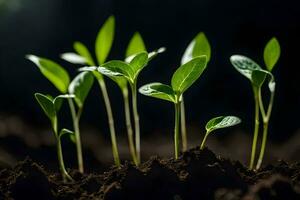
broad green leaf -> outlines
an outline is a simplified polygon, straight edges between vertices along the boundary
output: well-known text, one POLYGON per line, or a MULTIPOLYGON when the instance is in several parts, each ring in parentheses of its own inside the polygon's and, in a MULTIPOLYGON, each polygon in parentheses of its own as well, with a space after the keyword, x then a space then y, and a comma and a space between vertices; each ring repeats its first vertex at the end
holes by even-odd
POLYGON ((129 43, 127 48, 125 57, 127 58, 128 57, 138 53, 147 51, 143 40, 139 32, 135 32, 129 43))
POLYGON ((68 53, 63 53, 60 57, 64 60, 73 64, 85 64, 87 63, 84 57, 81 56, 75 53, 71 52, 66 52, 68 53))
POLYGON ((61 137, 66 134, 70 135, 74 135, 75 133, 73 131, 63 128, 65 129, 62 129, 59 133, 59 137, 61 137))
POLYGON ((92 86, 94 81, 94 77, 91 72, 89 72, 85 71, 87 72, 82 72, 76 76, 70 84, 69 87, 69 93, 75 95, 75 101, 78 107, 83 107, 84 103, 85 100, 92 86))
POLYGON ((57 112, 59 111, 62 105, 64 99, 70 99, 75 98, 75 95, 71 94, 65 94, 63 95, 59 95, 52 100, 53 103, 56 111, 57 112))
POLYGON ((252 81, 252 72, 255 70, 262 70, 262 68, 256 63, 251 59, 245 56, 239 55, 234 55, 230 57, 230 60, 232 64, 238 72, 239 72, 246 77, 251 81, 252 81))
POLYGON ((50 60, 43 58, 38 57, 34 55, 28 55, 25 57, 37 65, 43 75, 61 92, 66 94, 70 80, 69 76, 66 70, 58 64, 50 60))
POLYGON ((136 79, 141 70, 147 65, 148 61, 148 54, 146 52, 142 52, 137 54, 136 54, 132 60, 131 60, 129 64, 134 74, 134 79, 136 79))
POLYGON ((106 63, 105 63, 99 67, 98 66, 98 71, 102 74, 111 77, 115 77, 122 76, 126 78, 128 80, 132 82, 133 82, 134 73, 130 65, 125 62, 116 60, 114 60, 106 63))
POLYGON ((209 62, 211 55, 211 48, 209 43, 208 40, 203 32, 200 32, 190 43, 185 51, 181 60, 181 65, 182 65, 186 63, 192 59, 198 56, 206 55, 207 57, 207 62, 209 62))
POLYGON ((205 129, 206 127, 207 132, 209 132, 213 131, 217 129, 220 129, 233 126, 238 124, 242 122, 241 121, 238 117, 234 116, 221 116, 212 119, 207 123, 205 129))
POLYGON ((160 83, 149 83, 151 84, 147 84, 141 87, 139 90, 140 93, 146 96, 154 97, 155 98, 166 100, 171 102, 176 103, 175 96, 175 94, 173 90, 170 86, 160 83))
POLYGON ((277 62, 280 56, 281 51, 279 42, 278 41, 274 36, 267 44, 264 49, 264 61, 266 66, 268 70, 268 71, 272 71, 273 68, 277 62))
POLYGON ((266 74, 267 75, 264 70, 253 70, 251 77, 252 82, 255 87, 260 88, 263 84, 266 78, 266 74))
POLYGON ((206 58, 205 54, 204 56, 201 56, 194 58, 188 62, 178 68, 175 72, 172 77, 171 84, 173 89, 177 94, 177 92, 181 94, 189 88, 201 75, 205 69, 207 65, 206 58))
POLYGON ((97 36, 95 46, 95 51, 98 62, 100 65, 104 63, 110 51, 113 41, 114 37, 115 25, 115 20, 114 16, 110 16, 106 21, 100 30, 97 36))
POLYGON ((53 103, 51 99, 45 95, 44 95, 40 93, 35 93, 35 97, 39 104, 42 109, 46 115, 50 120, 51 121, 53 122, 56 116, 56 111, 53 103))
POLYGON ((148 63, 150 61, 157 56, 157 55, 166 51, 166 48, 164 47, 160 47, 160 48, 149 53, 148 54, 148 63))
POLYGON ((85 58, 86 64, 90 65, 91 66, 95 66, 95 63, 93 59, 91 54, 86 46, 82 43, 77 41, 73 45, 74 50, 81 56, 84 58, 85 58))

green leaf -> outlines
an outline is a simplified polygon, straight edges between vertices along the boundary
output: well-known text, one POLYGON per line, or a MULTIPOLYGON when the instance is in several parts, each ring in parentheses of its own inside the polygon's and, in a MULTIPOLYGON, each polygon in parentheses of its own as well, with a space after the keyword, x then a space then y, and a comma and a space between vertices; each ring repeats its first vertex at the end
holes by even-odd
POLYGON ((205 55, 207 56, 207 62, 209 62, 211 55, 211 48, 207 38, 203 32, 200 32, 190 43, 184 53, 181 61, 181 65, 185 64, 186 63, 192 59, 198 56, 205 55))
POLYGON ((266 78, 267 73, 263 70, 253 70, 252 73, 251 78, 252 82, 255 87, 260 88, 263 84, 266 78))
POLYGON ((148 61, 148 54, 146 52, 143 52, 136 54, 132 60, 131 60, 129 64, 133 72, 133 74, 134 80, 135 80, 142 69, 147 65, 148 61))
POLYGON ((83 107, 84 103, 85 100, 92 86, 94 81, 94 77, 91 72, 89 72, 85 71, 87 72, 82 72, 76 76, 70 84, 69 87, 69 93, 75 95, 75 101, 78 107, 83 107))
POLYGON ((127 58, 128 57, 141 52, 147 51, 143 40, 139 32, 135 32, 129 43, 127 48, 125 57, 127 58))
POLYGON ((221 116, 212 119, 207 123, 205 129, 206 127, 207 132, 209 132, 213 131, 217 129, 220 129, 233 126, 238 124, 242 122, 241 121, 238 117, 234 116, 221 116))
POLYGON ((139 90, 140 93, 146 96, 154 97, 155 98, 166 100, 171 102, 176 103, 175 96, 175 94, 173 90, 170 86, 160 83, 149 83, 151 84, 147 84, 141 87, 139 90))
POLYGON ((201 56, 194 58, 185 64, 181 66, 177 69, 173 75, 171 82, 171 84, 173 89, 177 94, 177 92, 181 94, 189 88, 201 75, 205 69, 207 65, 206 58, 205 54, 204 56, 201 56))
POLYGON ((44 95, 40 93, 35 93, 35 97, 39 104, 42 109, 46 115, 50 120, 51 121, 53 122, 55 120, 56 116, 56 111, 53 103, 51 99, 45 95, 44 95))
POLYGON ((59 95, 52 100, 53 103, 56 111, 57 112, 59 111, 62 105, 64 99, 75 98, 75 95, 71 94, 66 94, 62 95, 59 95))
POLYGON ((91 65, 89 66, 94 66, 95 64, 95 63, 91 55, 91 54, 86 46, 82 43, 77 41, 73 45, 74 50, 81 56, 86 59, 86 64, 91 65))
POLYGON ((252 72, 255 70, 262 70, 262 68, 256 63, 251 59, 245 56, 239 55, 234 55, 230 57, 230 60, 232 64, 238 72, 239 72, 246 77, 251 81, 252 81, 252 72))
POLYGON ((279 42, 278 41, 274 36, 267 44, 264 49, 264 61, 266 66, 268 70, 268 71, 272 71, 273 68, 277 62, 280 56, 281 51, 279 42))
POLYGON ((97 36, 95 46, 95 51, 98 62, 100 65, 104 63, 110 51, 113 41, 114 37, 115 25, 115 20, 114 16, 110 16, 106 21, 100 30, 97 36))
POLYGON ((75 133, 73 131, 63 128, 65 129, 62 129, 59 133, 59 138, 66 134, 70 135, 74 135, 75 133))
POLYGON ((68 53, 63 53, 60 57, 64 60, 73 64, 85 64, 87 63, 85 58, 75 53, 71 52, 66 52, 68 53))
POLYGON ((112 60, 114 61, 110 61, 98 67, 98 70, 100 73, 109 77, 116 77, 121 76, 125 77, 128 81, 133 82, 134 74, 133 70, 132 70, 130 65, 125 62, 117 60, 112 60))
POLYGON ((157 55, 166 51, 166 48, 164 47, 160 47, 160 48, 149 53, 148 54, 148 63, 150 61, 157 56, 157 55))
POLYGON ((25 57, 37 65, 43 75, 61 92, 66 94, 70 80, 69 76, 66 70, 58 64, 50 60, 43 58, 38 57, 34 55, 28 55, 25 57))

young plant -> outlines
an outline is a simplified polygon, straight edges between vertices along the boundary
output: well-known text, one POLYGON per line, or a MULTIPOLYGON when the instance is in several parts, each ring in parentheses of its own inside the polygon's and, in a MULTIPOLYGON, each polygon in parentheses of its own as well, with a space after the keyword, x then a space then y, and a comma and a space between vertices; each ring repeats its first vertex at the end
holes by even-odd
POLYGON ((209 121, 206 125, 206 133, 203 139, 201 144, 200 149, 203 149, 206 141, 209 134, 215 130, 220 129, 226 128, 229 127, 234 126, 240 123, 241 121, 238 117, 234 116, 219 116, 221 117, 216 117, 210 120, 209 121))
POLYGON ((69 98, 68 100, 73 122, 73 127, 75 131, 75 135, 74 135, 77 154, 78 166, 79 171, 82 173, 84 172, 84 168, 81 142, 79 125, 79 121, 82 113, 84 102, 93 84, 94 79, 92 75, 88 72, 84 72, 75 77, 70 84, 70 79, 68 74, 63 67, 56 63, 48 59, 42 58, 32 55, 28 55, 27 58, 33 62, 40 70, 43 75, 62 93, 65 94, 68 92, 73 95, 74 95, 74 99, 69 98), (74 105, 73 100, 74 100, 78 108, 77 112, 74 105))
POLYGON ((62 149, 61 141, 61 137, 66 134, 73 134, 75 133, 67 129, 61 129, 61 131, 58 131, 58 126, 57 113, 58 113, 60 109, 62 104, 62 100, 65 98, 67 99, 74 98, 74 95, 60 95, 54 98, 53 98, 48 95, 44 95, 40 93, 35 93, 35 97, 45 114, 49 119, 51 123, 52 129, 56 140, 57 152, 58 159, 59 163, 59 168, 64 182, 71 181, 73 181, 72 177, 69 175, 65 167, 62 149))
POLYGON ((172 77, 171 82, 171 86, 165 84, 159 83, 151 83, 143 86, 138 90, 141 94, 152 97, 169 101, 174 103, 175 109, 175 118, 174 139, 175 155, 175 159, 178 159, 179 155, 180 147, 179 137, 180 131, 180 126, 181 106, 182 96, 187 89, 199 78, 205 69, 207 65, 207 58, 204 54, 204 56, 195 57, 186 63, 180 66, 175 72, 172 77))
MULTIPOLYGON (((194 58, 198 56, 205 55, 207 56, 207 63, 209 62, 211 55, 211 48, 209 42, 207 38, 203 32, 199 32, 196 36, 190 43, 186 49, 182 57, 181 61, 181 65, 182 65, 194 58)), ((183 151, 187 150, 188 143, 187 138, 186 124, 185 113, 185 108, 184 99, 182 95, 181 108, 181 127, 182 143, 183 151)))
POLYGON ((260 168, 263 158, 267 139, 268 127, 269 122, 273 105, 274 98, 275 92, 275 85, 276 85, 274 77, 271 72, 273 68, 277 62, 280 56, 280 46, 276 38, 272 38, 268 43, 265 48, 264 53, 264 60, 267 70, 263 70, 259 65, 249 58, 244 56, 239 55, 235 55, 231 56, 230 60, 235 69, 251 81, 254 95, 255 105, 255 124, 253 138, 252 149, 250 163, 249 168, 253 170, 255 160, 259 128, 260 120, 259 114, 261 114, 263 121, 263 132, 261 148, 259 157, 257 162, 256 169, 260 168), (262 87, 267 77, 269 78, 268 83, 268 88, 270 93, 270 97, 267 109, 267 111, 265 110, 262 97, 262 87))
POLYGON ((105 80, 103 76, 98 71, 94 70, 95 66, 103 64, 106 60, 111 49, 114 38, 115 26, 115 20, 114 16, 110 16, 105 22, 101 28, 97 36, 95 44, 95 53, 97 60, 97 64, 94 60, 91 54, 88 49, 83 43, 79 42, 74 42, 74 48, 76 53, 68 53, 62 54, 62 58, 67 61, 74 64, 82 64, 87 65, 91 68, 85 71, 91 71, 95 77, 100 87, 104 101, 107 114, 108 121, 110 132, 112 146, 112 150, 115 164, 120 167, 120 161, 117 143, 115 129, 113 114, 109 97, 106 86, 105 80))

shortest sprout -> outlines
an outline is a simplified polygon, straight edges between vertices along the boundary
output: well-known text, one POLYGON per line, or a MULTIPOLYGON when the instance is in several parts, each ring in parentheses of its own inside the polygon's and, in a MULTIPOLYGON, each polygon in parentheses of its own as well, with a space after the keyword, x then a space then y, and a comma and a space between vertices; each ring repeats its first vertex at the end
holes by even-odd
POLYGON ((207 123, 205 129, 206 127, 206 133, 200 147, 200 149, 203 149, 208 135, 213 131, 219 129, 225 128, 237 125, 237 124, 241 123, 241 119, 235 116, 219 116, 221 117, 216 117, 212 119, 207 123))

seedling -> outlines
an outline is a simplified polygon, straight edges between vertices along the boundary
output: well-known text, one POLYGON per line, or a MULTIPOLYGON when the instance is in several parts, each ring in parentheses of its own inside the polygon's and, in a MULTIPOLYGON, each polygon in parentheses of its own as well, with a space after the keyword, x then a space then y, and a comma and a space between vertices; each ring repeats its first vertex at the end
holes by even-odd
POLYGON ((175 155, 175 159, 178 159, 179 155, 180 147, 179 139, 180 129, 181 105, 182 97, 183 93, 199 78, 205 69, 207 65, 207 58, 204 54, 204 56, 195 57, 186 63, 180 66, 175 72, 172 77, 171 82, 171 86, 165 84, 159 83, 151 83, 143 86, 138 90, 142 94, 152 97, 169 101, 174 103, 175 109, 175 118, 174 139, 175 155))
POLYGON ((28 55, 27 58, 35 63, 42 73, 61 93, 65 94, 68 93, 74 95, 74 99, 68 98, 68 101, 72 117, 73 123, 73 127, 75 131, 75 135, 74 135, 77 154, 78 166, 80 172, 82 173, 84 172, 84 168, 82 152, 80 133, 79 122, 82 112, 85 100, 93 84, 94 79, 92 75, 88 72, 84 72, 75 77, 70 84, 70 79, 68 74, 63 67, 56 63, 48 59, 42 58, 32 55, 28 55), (78 108, 77 112, 74 105, 73 100, 74 100, 78 108))
POLYGON ((259 65, 249 58, 239 55, 234 55, 230 57, 231 62, 236 69, 238 71, 247 78, 251 81, 254 95, 255 105, 255 125, 253 137, 252 149, 250 163, 249 168, 253 170, 255 160, 259 127, 260 122, 259 115, 260 112, 263 120, 263 132, 261 148, 259 156, 256 167, 256 170, 260 168, 264 155, 267 138, 268 130, 268 126, 272 110, 275 92, 275 85, 276 85, 274 77, 271 72, 273 68, 277 62, 280 56, 280 47, 279 43, 276 38, 272 38, 267 44, 264 50, 264 60, 267 70, 263 70, 259 65), (270 94, 269 104, 268 105, 267 110, 265 110, 261 93, 263 84, 268 76, 268 86, 270 94))
POLYGON ((61 137, 66 134, 73 134, 75 133, 67 129, 61 129, 61 131, 58 131, 58 125, 57 114, 61 107, 63 98, 64 99, 70 99, 76 97, 73 95, 60 95, 54 98, 53 98, 48 95, 47 96, 40 93, 35 93, 35 97, 45 114, 49 119, 50 120, 53 131, 56 141, 57 149, 57 153, 59 164, 59 166, 64 182, 71 181, 73 181, 72 177, 70 176, 65 168, 63 155, 61 143, 61 137))
MULTIPOLYGON (((182 65, 194 58, 198 56, 205 55, 207 56, 207 63, 209 62, 211 55, 211 48, 207 38, 203 32, 199 32, 196 36, 190 43, 186 49, 182 57, 181 61, 181 65, 182 65)), ((188 147, 187 134, 186 127, 185 112, 185 108, 184 99, 182 95, 181 108, 181 127, 182 143, 183 151, 186 151, 188 147)))
POLYGON ((212 132, 218 129, 221 129, 229 127, 234 126, 240 123, 241 121, 238 117, 232 116, 219 116, 221 117, 216 117, 210 120, 209 121, 206 125, 206 133, 203 139, 201 144, 200 149, 203 149, 208 136, 212 132))
POLYGON ((91 71, 96 78, 102 92, 107 114, 112 146, 112 150, 115 164, 120 167, 120 162, 118 149, 115 131, 114 120, 111 105, 104 78, 100 73, 94 70, 94 66, 98 65, 102 65, 106 60, 109 54, 114 39, 115 25, 115 20, 114 16, 110 16, 105 22, 101 28, 97 36, 95 44, 95 53, 97 60, 97 64, 94 60, 89 50, 83 43, 79 42, 74 42, 74 48, 77 53, 66 53, 61 56, 63 59, 74 64, 82 64, 87 65, 91 68, 85 71, 91 71))

